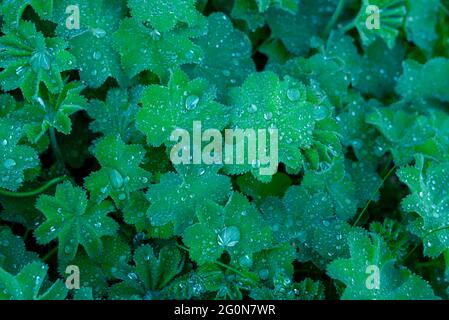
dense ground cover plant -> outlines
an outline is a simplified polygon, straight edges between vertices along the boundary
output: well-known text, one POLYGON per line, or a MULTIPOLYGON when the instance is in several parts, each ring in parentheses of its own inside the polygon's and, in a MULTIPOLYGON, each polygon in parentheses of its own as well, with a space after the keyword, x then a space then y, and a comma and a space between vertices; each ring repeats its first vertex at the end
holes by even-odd
POLYGON ((326 299, 448 299, 449 270, 449 0, 1 0, 0 11, 0 299, 326 299), (273 175, 261 175, 259 160, 244 164, 172 164, 172 131, 181 127, 191 132, 195 121, 201 121, 204 130, 212 128, 222 132, 230 128, 278 129, 278 172, 273 175))

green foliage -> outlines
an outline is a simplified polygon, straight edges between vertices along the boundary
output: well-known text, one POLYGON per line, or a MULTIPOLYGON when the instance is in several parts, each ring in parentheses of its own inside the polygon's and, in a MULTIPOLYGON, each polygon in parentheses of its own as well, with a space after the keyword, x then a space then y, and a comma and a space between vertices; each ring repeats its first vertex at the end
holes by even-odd
POLYGON ((101 255, 103 249, 101 238, 106 235, 113 235, 117 229, 117 223, 107 215, 113 208, 110 203, 106 201, 98 204, 88 201, 85 191, 79 187, 74 187, 70 182, 65 182, 57 186, 55 197, 43 195, 37 200, 36 207, 45 215, 46 219, 35 231, 35 236, 39 243, 44 244, 48 243, 57 238, 59 243, 59 247, 58 254, 61 259, 73 259, 77 252, 79 245, 83 246, 89 256, 93 258, 101 255))
POLYGON ((395 266, 395 259, 381 238, 375 235, 370 236, 360 231, 353 231, 348 236, 348 242, 350 254, 350 259, 338 259, 333 261, 328 267, 328 272, 331 277, 344 283, 346 286, 342 295, 342 299, 355 299, 362 300, 377 299, 386 300, 391 299, 400 300, 423 299, 433 299, 437 298, 427 282, 404 267, 399 267, 395 266), (374 286, 378 285, 380 289, 372 290, 366 283, 371 279, 367 279, 367 274, 374 272, 368 267, 373 266, 379 269, 379 284, 371 283, 370 285, 374 286))
POLYGON ((449 285, 449 4, 447 0, 126 0, 3 0, 0 5, 0 299, 137 300, 277 299, 282 300, 364 299, 448 299, 449 285), (71 289, 75 283, 79 269, 80 288, 71 289))

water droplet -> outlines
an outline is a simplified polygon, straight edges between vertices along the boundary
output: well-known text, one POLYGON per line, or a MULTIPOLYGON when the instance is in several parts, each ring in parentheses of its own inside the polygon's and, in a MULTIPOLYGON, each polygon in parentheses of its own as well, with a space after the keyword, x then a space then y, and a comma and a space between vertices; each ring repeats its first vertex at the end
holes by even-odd
POLYGON ((4 167, 7 169, 11 169, 16 165, 16 161, 12 159, 6 159, 4 162, 4 167))
POLYGON ((267 269, 261 269, 258 273, 261 280, 267 280, 269 276, 269 270, 267 269))
POLYGON ((113 169, 112 169, 109 175, 109 178, 111 183, 114 188, 118 189, 122 187, 124 183, 123 178, 121 175, 117 170, 113 169))
POLYGON ((225 247, 233 247, 238 244, 238 243, 240 239, 240 232, 238 228, 234 226, 224 227, 223 230, 217 235, 218 243, 219 245, 225 247))
POLYGON ((301 95, 299 90, 295 88, 292 88, 287 90, 287 96, 290 101, 295 102, 293 101, 298 101, 300 99, 301 95))
POLYGON ((101 38, 105 36, 106 35, 106 31, 100 28, 92 28, 91 30, 93 34, 96 38, 101 38))
POLYGON ((273 118, 273 114, 270 112, 268 112, 264 114, 264 119, 267 121, 271 120, 273 118))
POLYGON ((102 57, 102 54, 100 52, 96 51, 93 53, 93 59, 98 60, 102 57))
POLYGON ((23 66, 21 66, 17 68, 16 71, 16 75, 20 76, 21 75, 23 74, 25 70, 23 66))
POLYGON ((133 272, 129 273, 127 274, 129 275, 127 275, 129 279, 134 280, 138 279, 137 278, 137 275, 133 272))
POLYGON ((161 36, 160 32, 157 30, 155 29, 151 31, 150 34, 153 40, 159 40, 161 36))
POLYGON ((199 97, 194 95, 191 95, 187 97, 185 102, 185 106, 187 110, 194 110, 197 106, 199 101, 199 97))
POLYGON ((5 138, 2 142, 2 145, 5 146, 9 143, 8 142, 5 138))
POLYGON ((252 260, 248 255, 243 255, 245 256, 240 257, 239 262, 240 266, 245 267, 243 268, 248 268, 252 266, 253 261, 252 260))
POLYGON ((329 114, 328 108, 324 106, 316 106, 314 110, 314 116, 315 120, 319 121, 325 119, 329 114))
POLYGON ((126 194, 125 193, 121 193, 118 195, 118 199, 122 201, 126 199, 126 194))
POLYGON ((250 113, 254 113, 257 112, 258 109, 256 105, 255 104, 251 104, 248 108, 248 112, 250 113))

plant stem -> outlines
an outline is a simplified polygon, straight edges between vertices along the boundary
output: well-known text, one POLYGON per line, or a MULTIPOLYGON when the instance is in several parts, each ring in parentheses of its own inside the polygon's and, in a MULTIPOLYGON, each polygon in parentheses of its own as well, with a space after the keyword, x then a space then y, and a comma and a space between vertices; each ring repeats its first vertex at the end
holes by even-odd
POLYGON ((345 4, 345 0, 340 0, 335 11, 325 28, 325 29, 323 33, 323 38, 327 38, 327 37, 331 31, 334 27, 344 8, 345 4))
POLYGON ((378 187, 374 190, 365 206, 354 223, 353 226, 357 226, 357 225, 364 214, 367 210, 369 206, 373 200, 375 196, 375 194, 379 191, 386 181, 396 169, 396 166, 392 166, 394 167, 390 169, 381 182, 378 187))
POLYGON ((56 246, 50 250, 43 258, 43 261, 46 262, 50 259, 48 258, 51 258, 52 255, 57 252, 58 248, 58 246, 56 246))
POLYGON ((56 137, 56 133, 54 128, 52 127, 50 127, 49 131, 52 149, 57 161, 63 166, 64 166, 64 158, 62 153, 59 147, 56 137))
POLYGON ((40 187, 34 190, 23 192, 13 192, 0 189, 0 195, 19 198, 32 197, 37 195, 45 191, 52 186, 66 179, 68 177, 64 176, 60 176, 62 177, 55 178, 49 181, 40 187))
POLYGON ((340 29, 343 33, 345 33, 354 28, 355 27, 356 27, 355 21, 353 21, 348 24, 344 26, 340 29))

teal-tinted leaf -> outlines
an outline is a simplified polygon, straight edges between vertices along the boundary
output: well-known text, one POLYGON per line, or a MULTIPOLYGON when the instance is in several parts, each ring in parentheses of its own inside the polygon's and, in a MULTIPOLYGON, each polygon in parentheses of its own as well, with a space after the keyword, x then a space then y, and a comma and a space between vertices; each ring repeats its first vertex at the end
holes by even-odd
POLYGON ((193 69, 193 74, 198 77, 202 77, 206 79, 217 88, 217 92, 222 100, 230 87, 241 85, 247 76, 255 71, 255 65, 251 57, 252 53, 250 41, 245 34, 238 30, 233 28, 232 22, 225 14, 215 13, 208 17, 208 33, 203 37, 198 38, 195 42, 200 46, 204 53, 204 57, 201 62, 193 69))
POLYGON ((24 242, 21 237, 14 235, 11 230, 7 227, 0 227, 0 267, 4 269, 5 271, 14 275, 18 273, 24 266, 34 261, 38 260, 37 254, 30 252, 26 250, 24 242))
POLYGON ((47 133, 48 129, 53 128, 66 135, 70 134, 72 127, 70 116, 74 113, 85 108, 87 104, 87 99, 80 94, 84 87, 78 82, 74 81, 63 85, 63 86, 58 92, 54 94, 44 89, 39 90, 35 98, 20 109, 11 115, 11 117, 24 123, 24 129, 30 142, 36 143, 47 133))
POLYGON ((101 239, 103 236, 115 234, 118 226, 116 222, 111 218, 106 215, 114 209, 108 201, 97 204, 87 200, 86 192, 81 187, 74 187, 70 182, 64 182, 58 186, 54 197, 46 195, 39 196, 36 206, 46 217, 46 221, 35 230, 35 235, 39 243, 45 244, 55 239, 59 239, 59 246, 58 255, 61 259, 70 260, 74 258, 78 250, 79 245, 83 246, 90 258, 99 257, 103 251, 103 247, 101 239))
POLYGON ((409 100, 432 99, 437 99, 445 102, 449 102, 449 95, 447 89, 449 84, 447 75, 449 71, 449 60, 444 58, 435 58, 428 61, 423 65, 413 60, 407 60, 403 63, 404 71, 397 84, 396 91, 405 99, 409 100))
POLYGON ((163 144, 171 146, 175 143, 169 139, 175 129, 181 129, 192 133, 195 121, 201 122, 201 130, 212 129, 222 130, 228 122, 227 108, 214 100, 216 96, 216 91, 210 88, 208 82, 200 78, 190 81, 185 73, 179 70, 175 70, 171 75, 170 80, 167 86, 151 85, 144 90, 141 101, 142 101, 143 107, 137 115, 137 128, 147 135, 147 140, 150 145, 157 146, 163 144))
POLYGON ((15 300, 61 300, 65 299, 68 291, 61 280, 56 281, 52 286, 45 291, 43 286, 47 273, 48 267, 40 262, 32 262, 21 269, 20 273, 16 275, 12 275, 0 267, 0 300, 10 299, 15 300))
POLYGON ((135 119, 139 108, 137 104, 140 99, 142 91, 142 87, 136 87, 128 91, 123 89, 118 89, 114 88, 109 91, 105 102, 98 100, 92 100, 87 110, 90 117, 95 120, 89 125, 93 132, 105 134, 105 136, 110 135, 119 135, 123 141, 128 142, 134 138, 137 138, 139 135, 135 127, 135 119))
POLYGON ((422 159, 419 159, 415 167, 404 167, 398 171, 398 175, 402 182, 406 183, 412 193, 403 199, 402 206, 406 212, 418 213, 419 217, 413 224, 412 231, 423 239, 424 252, 427 256, 436 257, 449 249, 449 229, 444 229, 449 226, 449 221, 447 213, 449 209, 449 193, 447 188, 441 187, 449 184, 449 162, 439 164, 435 163, 431 163, 428 168, 424 169, 422 159))
POLYGON ((1 118, 0 123, 0 187, 15 191, 20 187, 21 187, 25 179, 24 172, 28 169, 34 168, 38 166, 40 162, 37 154, 31 147, 19 144, 20 139, 23 135, 23 131, 19 125, 16 122, 1 118))
POLYGON ((378 38, 382 39, 387 44, 390 49, 393 48, 396 39, 404 22, 407 11, 406 9, 404 0, 363 0, 361 8, 355 22, 363 44, 367 46, 374 42, 378 38), (379 16, 379 24, 377 27, 374 22, 377 9, 379 16), (371 6, 377 6, 376 10, 371 9, 371 6))
POLYGON ((439 0, 406 0, 407 8, 407 13, 405 27, 408 40, 413 42, 429 55, 432 53, 434 45, 438 37, 436 29, 438 18, 439 9, 441 4, 439 0))
POLYGON ((147 194, 148 199, 151 204, 148 213, 151 223, 156 226, 163 226, 172 221, 176 234, 181 235, 187 227, 195 222, 195 208, 207 199, 222 204, 227 200, 231 190, 231 183, 229 177, 215 173, 213 169, 196 168, 192 166, 183 171, 176 173, 170 172, 163 175, 159 183, 151 186, 147 194))
POLYGON ((269 248, 272 244, 272 235, 269 228, 262 219, 259 211, 249 203, 245 196, 234 192, 224 208, 210 201, 208 201, 198 207, 197 215, 200 222, 187 228, 184 234, 184 241, 190 248, 190 257, 195 261, 201 264, 214 261, 219 258, 224 251, 230 254, 232 263, 238 265, 245 267, 251 264, 253 253, 269 248))
POLYGON ((314 36, 318 36, 324 29, 328 21, 334 12, 338 2, 334 0, 304 0, 299 3, 297 13, 293 13, 277 8, 272 8, 268 10, 266 14, 268 25, 271 28, 271 37, 281 39, 288 50, 297 55, 303 55, 307 53, 311 46, 310 39, 314 36))
MULTIPOLYGON (((270 138, 266 148, 268 156, 276 151, 267 146, 271 143, 278 143, 278 155, 279 161, 285 164, 291 172, 297 172, 303 167, 303 156, 301 151, 310 148, 313 142, 313 131, 316 120, 316 110, 324 106, 316 105, 312 103, 313 92, 300 82, 289 77, 285 77, 284 81, 280 81, 275 73, 269 71, 261 73, 256 73, 250 76, 241 87, 231 91, 230 96, 231 103, 234 107, 232 117, 232 127, 238 129, 252 129, 257 135, 259 129, 266 131, 266 139, 270 138), (274 129, 278 134, 278 142, 268 129, 274 129)), ((227 168, 231 174, 242 173, 250 171, 259 179, 266 182, 271 180, 271 176, 267 175, 261 176, 260 169, 269 165, 277 172, 277 163, 262 163, 259 154, 257 159, 250 159, 246 152, 244 164, 237 164, 236 158, 227 168)))
POLYGON ((39 89, 39 85, 42 81, 46 85, 49 91, 55 94, 62 88, 63 84, 60 72, 75 68, 75 59, 66 49, 68 44, 60 38, 45 38, 41 33, 37 31, 33 23, 26 21, 22 21, 19 25, 0 38, 0 68, 4 68, 0 73, 0 85, 6 92, 17 88, 21 89, 23 94, 28 101, 32 101, 33 97, 38 94, 39 89))
POLYGON ((145 70, 150 70, 164 80, 169 78, 170 70, 173 70, 182 65, 192 63, 199 63, 203 57, 203 53, 199 46, 192 42, 192 38, 203 35, 207 32, 206 28, 201 26, 194 30, 178 27, 171 31, 162 33, 157 30, 145 26, 135 19, 126 18, 122 21, 118 30, 114 35, 114 43, 117 50, 121 56, 121 64, 128 76, 132 77, 145 70), (128 36, 133 33, 133 37, 128 36))
POLYGON ((370 235, 358 230, 350 233, 347 238, 350 252, 350 259, 336 259, 328 266, 328 274, 333 278, 343 282, 346 286, 341 299, 386 300, 437 299, 430 286, 427 282, 404 267, 396 267, 394 258, 387 248, 383 240, 377 235, 370 235), (373 277, 378 276, 377 282, 373 277))
POLYGON ((124 1, 118 0, 103 0, 97 1, 79 0, 75 3, 69 0, 59 0, 55 2, 54 14, 52 19, 57 25, 57 34, 67 40, 69 44, 69 52, 75 56, 77 61, 77 66, 80 74, 81 80, 91 87, 98 87, 102 85, 108 77, 112 77, 116 79, 121 83, 126 83, 127 79, 120 67, 120 58, 113 48, 112 35, 118 29, 121 18, 126 14, 126 6, 124 1), (79 28, 68 28, 72 13, 66 9, 75 4, 79 10, 79 28))
POLYGON ((137 0, 129 0, 128 5, 131 11, 131 15, 137 20, 144 23, 147 22, 153 28, 159 32, 167 32, 173 30, 177 24, 186 24, 189 26, 195 26, 201 23, 204 18, 196 9, 195 7, 197 0, 174 0, 170 1, 160 0, 145 1, 137 0))
POLYGON ((23 14, 26 9, 30 6, 38 13, 39 17, 43 19, 48 19, 51 15, 53 10, 54 0, 5 0, 0 6, 0 11, 4 17, 6 25, 17 25, 23 14))
POLYGON ((146 188, 150 184, 151 174, 140 167, 145 153, 144 148, 140 145, 128 145, 123 142, 119 136, 107 136, 100 141, 96 146, 95 151, 95 155, 102 167, 99 171, 93 172, 90 176, 85 179, 85 186, 90 192, 93 200, 99 202, 111 195, 111 197, 117 205, 122 205, 132 192, 146 188))

